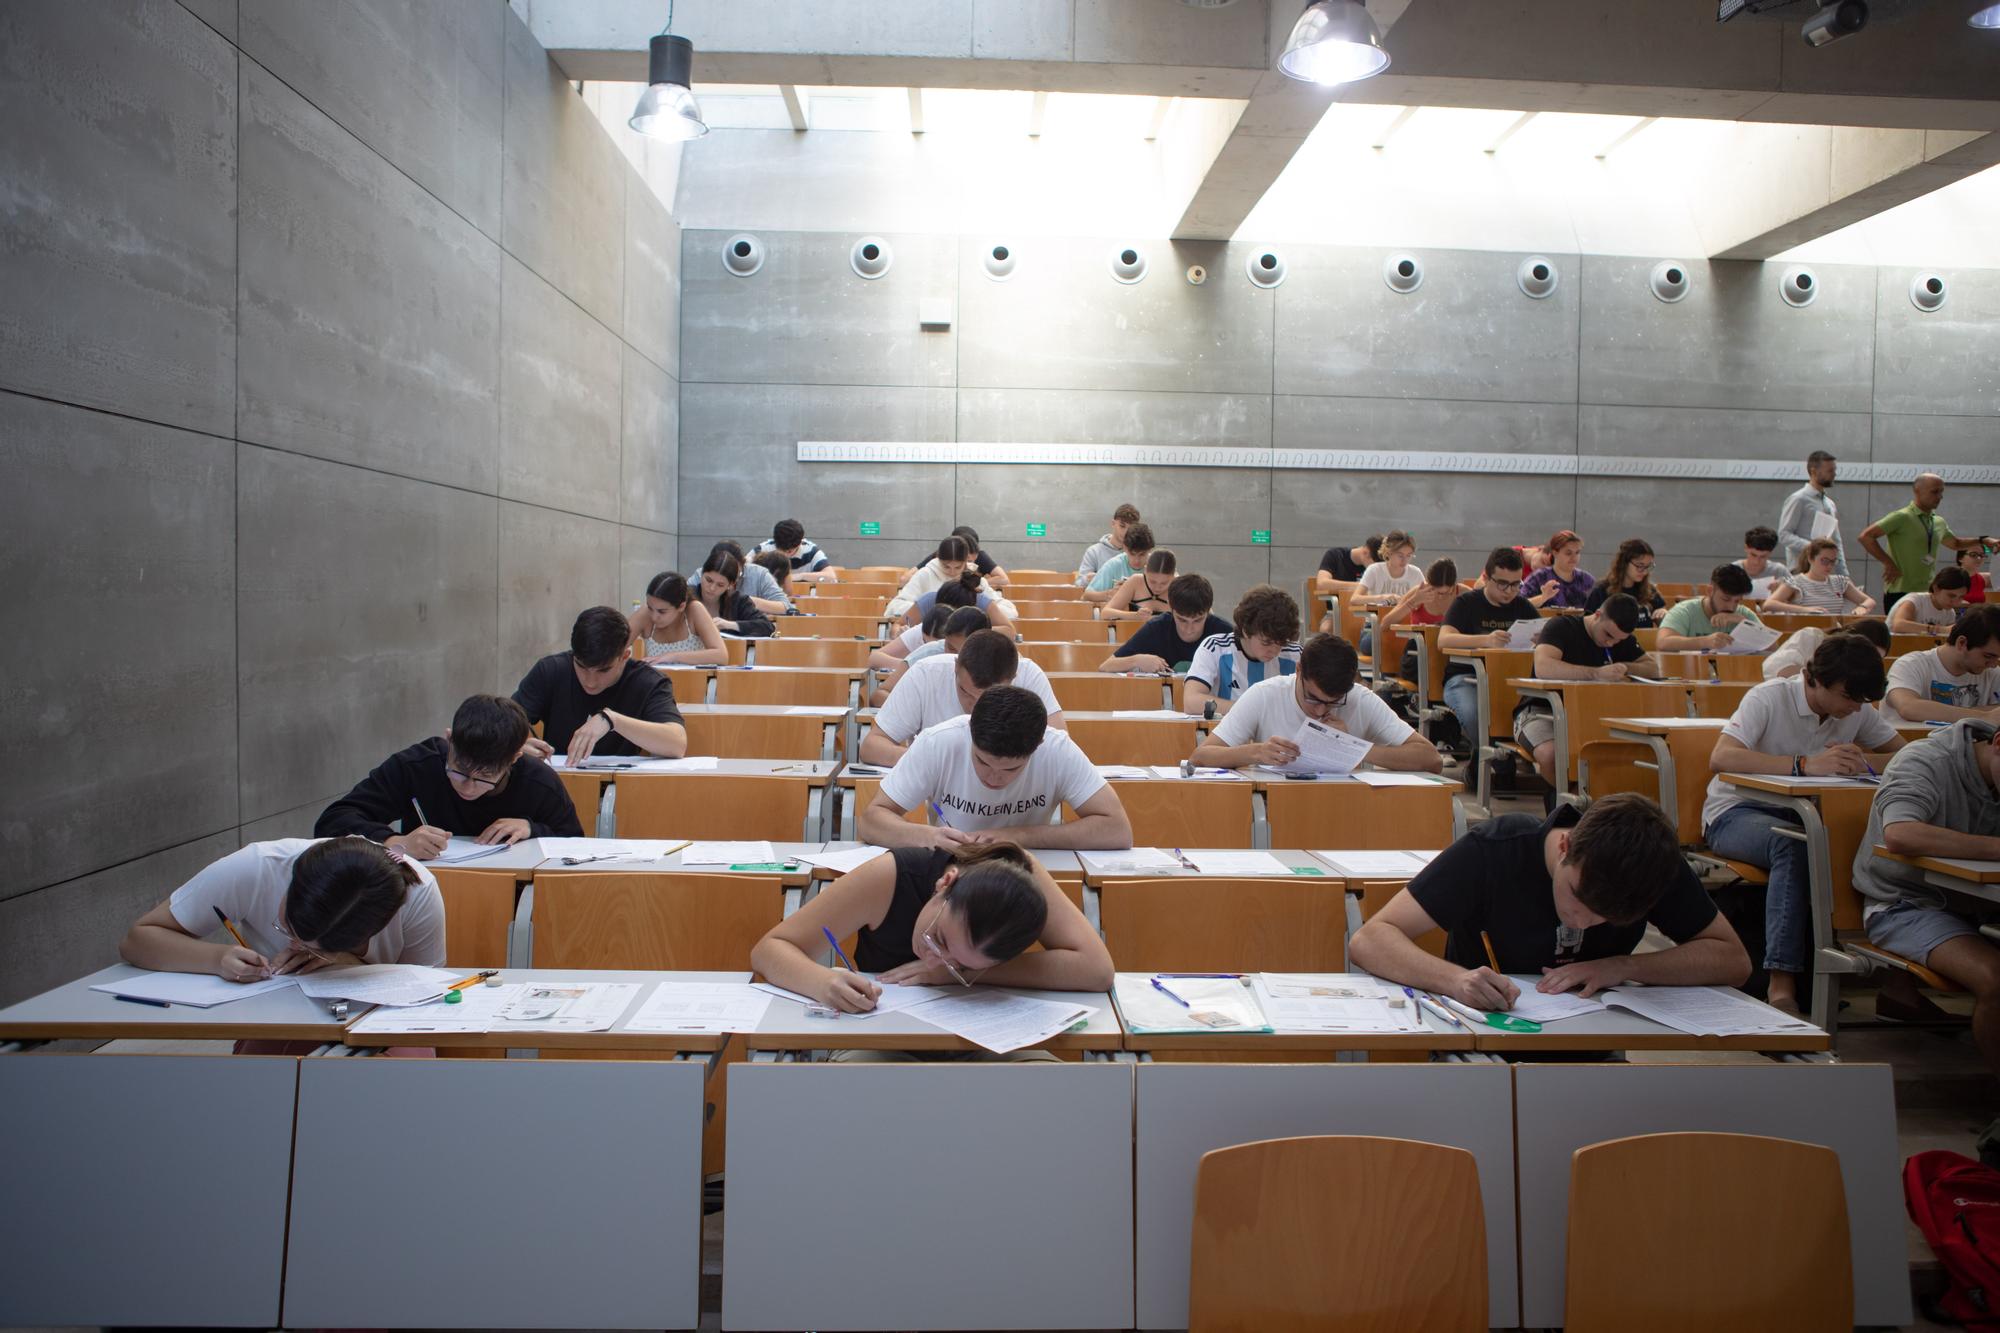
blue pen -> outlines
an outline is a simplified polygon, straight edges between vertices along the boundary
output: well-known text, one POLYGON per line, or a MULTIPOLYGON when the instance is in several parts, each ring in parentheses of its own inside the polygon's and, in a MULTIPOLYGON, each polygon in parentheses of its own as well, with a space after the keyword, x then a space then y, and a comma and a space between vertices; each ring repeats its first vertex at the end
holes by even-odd
POLYGON ((1191 1007, 1188 1002, 1163 984, 1158 977, 1153 977, 1150 983, 1153 987, 1184 1008, 1191 1007))
POLYGON ((822 930, 835 955, 848 970, 858 974, 858 970, 845 954, 830 928, 823 926, 822 930))
POLYGON ((932 812, 940 826, 949 827, 948 821, 943 810, 936 801, 932 799, 929 803, 932 812))

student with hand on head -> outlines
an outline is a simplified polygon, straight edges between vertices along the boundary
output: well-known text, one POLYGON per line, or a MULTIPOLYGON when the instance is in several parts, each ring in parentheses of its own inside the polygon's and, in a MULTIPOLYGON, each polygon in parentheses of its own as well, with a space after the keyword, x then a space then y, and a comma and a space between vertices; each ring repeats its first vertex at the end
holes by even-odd
POLYGON ((672 571, 656 575, 648 585, 644 599, 629 618, 634 635, 633 656, 648 662, 693 665, 725 665, 729 658, 713 619, 682 576, 672 571))
POLYGON ((1621 593, 1633 597, 1637 607, 1637 628, 1653 628, 1666 609, 1664 599, 1650 578, 1655 561, 1654 551, 1643 539, 1632 538, 1621 543, 1606 577, 1595 585, 1585 601, 1586 611, 1596 611, 1611 596, 1621 593))
POLYGON ((826 553, 814 543, 807 539, 804 525, 796 519, 786 518, 774 525, 771 538, 757 546, 752 553, 776 552, 788 560, 791 578, 817 582, 833 582, 837 576, 826 553))
POLYGON ((1939 634, 1949 630, 1963 609, 1970 584, 1969 576, 1954 564, 1938 570, 1925 593, 1906 596, 1898 600, 1888 616, 1888 626, 1892 633, 1922 633, 1939 634))
POLYGON ((743 637, 769 637, 776 633, 774 624, 741 588, 744 567, 739 557, 718 545, 703 564, 696 590, 697 600, 719 631, 743 637))
POLYGON ((1166 588, 1167 614, 1155 616, 1100 664, 1101 672, 1170 674, 1187 671, 1200 644, 1211 635, 1228 635, 1231 624, 1212 614, 1214 593, 1208 579, 1194 573, 1175 576, 1166 588))
POLYGON ((1801 557, 1801 563, 1785 580, 1775 583, 1763 606, 1765 613, 1786 608, 1817 613, 1867 613, 1875 603, 1859 586, 1834 571, 1839 552, 1837 542, 1822 538, 1808 543, 1801 557))
POLYGON ((1950 640, 1933 649, 1900 655, 1888 666, 1886 711, 1893 717, 1912 722, 1955 722, 1966 718, 2000 723, 2000 608, 1992 605, 1968 609, 1949 632, 1950 640))
MULTIPOLYGON (((1858 776, 1879 770, 1883 761, 1869 757, 1898 750, 1905 743, 1871 706, 1884 692, 1883 660, 1863 638, 1836 635, 1823 641, 1800 676, 1760 683, 1746 694, 1715 743, 1709 763, 1712 773, 1753 773, 1800 776, 1858 776)), ((1716 854, 1769 870, 1766 898, 1765 966, 1769 975, 1769 1003, 1798 1013, 1798 977, 1808 970, 1812 932, 1807 846, 1785 833, 1801 826, 1800 818, 1789 809, 1758 803, 1754 795, 1717 777, 1710 782, 1702 816, 1707 844, 1716 854)))
POLYGON ((1329 548, 1323 555, 1315 581, 1319 590, 1331 590, 1335 583, 1359 583, 1366 568, 1382 559, 1381 550, 1385 534, 1372 534, 1359 546, 1329 548))
POLYGON ((593 607, 580 614, 573 626, 570 651, 542 657, 524 676, 513 695, 531 724, 542 723, 544 736, 527 741, 527 755, 538 759, 562 751, 572 765, 592 755, 682 757, 686 752, 686 732, 669 682, 661 671, 629 657, 630 623, 612 607, 593 607))
POLYGON ((1751 580, 1751 599, 1760 601, 1769 595, 1776 586, 1785 580, 1786 572, 1782 564, 1772 559, 1772 553, 1779 541, 1777 533, 1769 527, 1759 526, 1748 529, 1744 535, 1744 556, 1735 562, 1751 580))
MULTIPOLYGON (((1438 646, 1446 654, 1508 646, 1510 625, 1519 620, 1540 620, 1542 614, 1519 595, 1524 581, 1522 554, 1511 547, 1497 547, 1486 557, 1481 585, 1457 596, 1445 613, 1438 646)), ((1442 690, 1445 701, 1458 720, 1463 735, 1475 750, 1487 741, 1479 734, 1477 681, 1472 666, 1447 662, 1442 690)))
MULTIPOLYGON (((2000 860, 2000 731, 1989 721, 1963 720, 1897 753, 1883 772, 1853 866, 1852 885, 1865 898, 1864 929, 1871 942, 1919 964, 1968 989, 1976 999, 1971 1033, 1988 1068, 2000 1073, 2000 949, 1980 934, 1977 919, 1948 900, 1945 892, 1928 883, 1921 867, 1874 855, 1880 845, 1896 856, 2000 860)), ((1899 1001, 1886 1015, 1904 1019, 1937 1015, 1936 1007, 1918 999, 1914 1006, 1899 1001)))
POLYGON ((1146 523, 1133 523, 1126 531, 1124 552, 1105 562, 1088 584, 1082 597, 1085 602, 1101 606, 1109 602, 1113 594, 1124 581, 1143 569, 1156 544, 1152 530, 1146 523))
POLYGON ((1301 616, 1296 602, 1282 590, 1267 584, 1251 588, 1235 607, 1233 630, 1206 637, 1194 652, 1182 691, 1182 712, 1212 718, 1227 714, 1235 697, 1268 676, 1292 675, 1300 653, 1301 616))
POLYGON ((911 666, 890 692, 889 697, 860 746, 861 762, 885 766, 895 764, 923 730, 969 712, 986 690, 1015 684, 1034 693, 1045 709, 1046 725, 1066 730, 1066 723, 1045 674, 1037 664, 1020 656, 1013 642, 1000 632, 986 630, 968 635, 957 655, 940 655, 911 666))
MULTIPOLYGON (((1549 618, 1540 632, 1533 654, 1535 678, 1552 680, 1621 681, 1637 674, 1657 679, 1662 675, 1656 659, 1642 651, 1634 635, 1639 609, 1638 603, 1627 594, 1612 594, 1596 610, 1581 617, 1563 616, 1549 618)), ((1554 788, 1554 715, 1549 703, 1525 697, 1516 707, 1512 721, 1515 740, 1531 753, 1543 780, 1554 788)))
POLYGON ((321 812, 313 831, 318 838, 359 835, 423 861, 439 855, 454 834, 492 845, 548 836, 585 837, 570 796, 555 773, 545 764, 524 754, 532 733, 522 706, 509 698, 480 693, 461 703, 446 734, 419 742, 389 757, 349 792, 321 812), (399 822, 405 832, 397 835, 389 825, 399 822))
POLYGON ((1662 619, 1656 645, 1659 652, 1688 651, 1720 651, 1731 647, 1730 630, 1739 623, 1763 624, 1754 609, 1747 602, 1751 587, 1751 577, 1736 563, 1717 566, 1711 573, 1710 592, 1678 602, 1662 619))
POLYGON ((1172 550, 1157 547, 1148 556, 1141 571, 1125 578, 1099 613, 1100 620, 1150 619, 1169 610, 1167 592, 1177 573, 1177 558, 1172 550))
POLYGON ((1550 554, 1550 564, 1527 574, 1523 587, 1523 595, 1533 606, 1581 609, 1585 607, 1595 586, 1595 577, 1580 567, 1583 540, 1575 532, 1565 529, 1553 534, 1542 549, 1550 554))
POLYGON ((212 974, 238 983, 363 963, 402 963, 441 967, 445 961, 445 911, 435 878, 415 861, 359 836, 324 839, 284 839, 250 844, 210 864, 133 924, 118 947, 123 961, 150 970, 212 974), (219 908, 244 936, 244 946, 229 937, 215 914, 219 908))
POLYGON ((1874 648, 1879 658, 1887 658, 1891 645, 1891 638, 1884 622, 1876 619, 1864 619, 1830 631, 1824 631, 1817 627, 1808 627, 1792 633, 1765 657, 1761 672, 1765 681, 1798 675, 1822 642, 1831 637, 1846 636, 1860 638, 1874 648))
POLYGON ((1364 761, 1383 769, 1426 772, 1441 772, 1441 758, 1435 746, 1414 731, 1365 685, 1357 688, 1358 656, 1353 646, 1337 636, 1322 634, 1305 642, 1294 676, 1268 678, 1249 688, 1193 754, 1194 764, 1232 769, 1257 764, 1281 766, 1298 758, 1300 751, 1293 738, 1309 719, 1368 740, 1373 746, 1364 761))
POLYGON ((1520 992, 1506 974, 1540 976, 1539 992, 1577 991, 1586 996, 1633 981, 1651 985, 1741 985, 1752 972, 1748 952, 1681 856, 1675 829, 1653 802, 1632 792, 1601 797, 1585 811, 1565 802, 1544 820, 1518 814, 1500 816, 1473 827, 1436 858, 1354 934, 1349 948, 1352 961, 1384 980, 1438 992, 1481 1011, 1506 1010, 1520 992), (1675 943, 1673 948, 1633 955, 1649 922, 1675 943), (1440 960, 1418 946, 1417 939, 1439 927, 1448 932, 1447 955, 1440 960), (1498 972, 1487 964, 1487 938, 1499 963, 1498 972))
POLYGON ((1105 563, 1122 553, 1126 534, 1130 527, 1142 520, 1136 506, 1126 503, 1118 506, 1113 514, 1109 531, 1082 554, 1076 573, 1075 584, 1080 587, 1087 586, 1105 563))
POLYGON ((971 842, 1009 840, 1029 848, 1120 849, 1132 846, 1130 822, 1115 792, 1065 732, 1048 726, 1048 712, 1033 691, 1006 684, 985 690, 966 714, 924 730, 883 780, 875 799, 859 812, 858 830, 863 841, 885 848, 914 845, 947 848, 971 842), (938 824, 908 823, 908 811, 927 809, 938 824), (1067 803, 1076 816, 1064 823, 1050 823, 1067 803))
POLYGON ((1912 503, 1881 518, 1862 531, 1858 538, 1866 551, 1884 567, 1885 609, 1891 609, 1903 597, 1925 591, 1940 564, 1949 564, 1955 557, 1941 554, 1969 549, 1990 549, 2000 544, 1988 537, 1962 538, 1955 536, 1945 518, 1936 512, 1945 491, 1945 482, 1938 474, 1925 472, 1912 482, 1912 503), (1886 539, 1888 550, 1880 544, 1886 539))
POLYGON ((824 887, 814 898, 769 931, 751 951, 751 968, 775 984, 842 1012, 865 1013, 874 1008, 880 989, 865 973, 894 984, 953 986, 992 984, 1038 989, 1104 991, 1113 984, 1113 965, 1102 938, 1043 868, 1014 842, 995 840, 944 847, 904 846, 868 862, 824 887), (827 930, 837 939, 857 938, 852 959, 859 973, 820 965, 827 930))

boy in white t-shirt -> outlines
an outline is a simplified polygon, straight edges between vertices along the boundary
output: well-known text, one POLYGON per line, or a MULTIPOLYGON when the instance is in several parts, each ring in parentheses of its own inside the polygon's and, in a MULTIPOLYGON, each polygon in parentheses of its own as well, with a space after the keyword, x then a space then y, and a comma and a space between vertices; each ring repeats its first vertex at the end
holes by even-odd
POLYGON ((1002 684, 982 693, 970 712, 923 731, 884 780, 875 798, 859 812, 858 829, 862 840, 879 847, 916 846, 952 847, 1004 830, 1006 839, 1028 848, 1120 849, 1132 846, 1130 822, 1114 790, 1064 732, 1049 728, 1043 702, 1030 690, 1002 684), (905 815, 926 808, 933 824, 911 824, 905 815), (1065 803, 1076 816, 1063 824, 1051 822, 1065 803))
POLYGON ((859 749, 861 762, 886 766, 895 764, 923 730, 968 712, 986 690, 1015 683, 1037 695, 1047 713, 1047 725, 1066 731, 1066 723, 1045 673, 1035 662, 1021 658, 1015 645, 999 631, 987 630, 967 635, 958 654, 934 656, 911 666, 898 680, 859 749))
POLYGON ((1937 648, 1903 655, 1890 663, 1886 709, 1905 721, 1949 723, 1968 718, 2000 722, 2000 607, 1985 605, 1968 609, 1952 628, 1950 641, 1937 648))
POLYGON ((1309 718, 1372 742, 1366 762, 1385 769, 1441 772, 1441 757, 1436 747, 1415 732, 1369 689, 1356 687, 1359 657, 1352 645, 1336 635, 1318 635, 1305 644, 1294 676, 1267 678, 1244 693, 1211 734, 1193 753, 1195 764, 1232 768, 1255 764, 1281 766, 1295 760, 1301 751, 1293 739, 1309 718))

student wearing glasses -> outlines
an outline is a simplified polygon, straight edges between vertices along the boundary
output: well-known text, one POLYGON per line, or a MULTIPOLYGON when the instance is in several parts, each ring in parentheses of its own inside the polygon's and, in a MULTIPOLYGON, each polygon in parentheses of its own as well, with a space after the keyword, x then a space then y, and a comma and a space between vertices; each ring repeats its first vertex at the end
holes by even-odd
POLYGON ((1637 628, 1653 628, 1665 614, 1665 599, 1649 578, 1655 564, 1655 552, 1643 539, 1633 538, 1620 543, 1607 576, 1597 583, 1585 601, 1584 610, 1592 612, 1598 610, 1609 597, 1622 593, 1633 598, 1638 607, 1637 628))
POLYGON ((454 834, 484 843, 507 843, 547 836, 585 837, 574 806, 559 778, 546 764, 524 756, 531 729, 525 712, 513 699, 483 694, 469 697, 458 707, 449 730, 391 755, 320 815, 313 830, 318 838, 359 835, 422 861, 436 857, 454 834))
MULTIPOLYGON (((1445 613, 1438 646, 1446 654, 1507 647, 1510 626, 1517 620, 1542 618, 1539 610, 1520 596, 1524 578, 1524 559, 1519 551, 1511 547, 1496 547, 1487 557, 1480 586, 1458 595, 1445 613)), ((1478 735, 1478 695, 1476 675, 1472 666, 1448 662, 1443 685, 1444 700, 1457 718, 1463 735, 1475 750, 1487 739, 1478 735)))
POLYGON ((1865 614, 1874 608, 1874 600, 1850 579, 1835 572, 1840 549, 1832 539, 1815 539, 1806 546, 1795 572, 1787 579, 1776 583, 1764 604, 1764 610, 1785 613, 1791 610, 1840 614, 1865 614))
POLYGON ((1037 862, 1012 841, 990 841, 953 847, 898 847, 836 880, 765 935, 750 952, 751 967, 772 982, 841 1012, 864 1013, 874 1008, 882 982, 953 986, 988 984, 1056 990, 1105 991, 1113 984, 1113 963, 1101 937, 1037 862), (838 939, 855 938, 852 956, 859 973, 821 965, 827 930, 838 939))
POLYGON ((1249 688, 1192 755, 1195 764, 1231 768, 1255 764, 1283 765, 1297 759, 1300 751, 1293 738, 1309 718, 1372 742, 1365 762, 1386 769, 1439 773, 1442 764, 1438 749, 1408 726, 1371 690, 1356 687, 1359 658, 1354 647, 1336 635, 1317 635, 1305 644, 1294 676, 1269 678, 1249 688))
POLYGON ((150 970, 211 974, 240 983, 352 964, 406 963, 441 967, 445 961, 445 911, 435 878, 414 861, 365 838, 350 836, 328 839, 284 839, 249 844, 209 865, 134 923, 118 948, 123 961, 150 970), (242 946, 221 927, 218 910, 244 935, 242 946))

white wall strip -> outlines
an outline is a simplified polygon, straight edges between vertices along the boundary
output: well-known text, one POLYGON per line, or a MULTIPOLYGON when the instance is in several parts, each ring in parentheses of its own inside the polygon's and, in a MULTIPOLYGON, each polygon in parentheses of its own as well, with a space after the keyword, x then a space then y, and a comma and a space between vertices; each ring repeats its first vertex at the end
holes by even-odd
MULTIPOLYGON (((1089 465, 1534 475, 1674 480, 1803 481, 1803 460, 1760 460, 1518 453, 1271 449, 1263 446, 1095 445, 1047 443, 798 441, 795 454, 799 462, 1089 465)), ((1906 483, 1923 470, 1935 471, 1953 485, 2000 485, 2000 465, 1841 462, 1840 480, 1847 483, 1906 483)))

